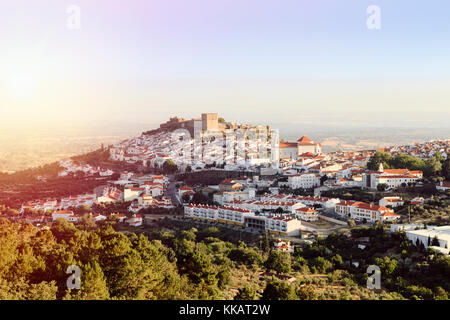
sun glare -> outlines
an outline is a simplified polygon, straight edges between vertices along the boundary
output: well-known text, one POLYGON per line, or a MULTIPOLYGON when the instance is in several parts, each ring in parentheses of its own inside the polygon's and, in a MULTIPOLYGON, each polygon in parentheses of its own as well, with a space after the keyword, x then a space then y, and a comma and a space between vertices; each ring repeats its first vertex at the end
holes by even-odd
POLYGON ((22 73, 14 74, 10 77, 6 83, 6 89, 11 99, 19 101, 28 100, 32 98, 35 92, 36 88, 36 83, 34 78, 30 74, 22 73))

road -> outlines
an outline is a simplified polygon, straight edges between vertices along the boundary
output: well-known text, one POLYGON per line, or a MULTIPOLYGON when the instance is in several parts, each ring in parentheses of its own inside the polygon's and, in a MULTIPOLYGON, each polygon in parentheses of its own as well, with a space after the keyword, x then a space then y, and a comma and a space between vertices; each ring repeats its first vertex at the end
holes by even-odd
POLYGON ((175 175, 169 175, 169 184, 167 188, 167 196, 171 198, 172 203, 176 206, 180 205, 181 203, 178 199, 176 195, 177 191, 175 186, 176 182, 175 175))

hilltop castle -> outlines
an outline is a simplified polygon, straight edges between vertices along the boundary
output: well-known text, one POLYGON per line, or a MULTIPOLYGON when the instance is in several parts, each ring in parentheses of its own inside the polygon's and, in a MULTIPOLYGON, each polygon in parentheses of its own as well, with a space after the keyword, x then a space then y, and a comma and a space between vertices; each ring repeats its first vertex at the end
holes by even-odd
POLYGON ((170 118, 167 122, 161 124, 159 130, 162 131, 173 131, 182 128, 188 130, 193 138, 199 137, 203 132, 214 132, 219 131, 224 132, 228 130, 232 130, 241 129, 246 130, 250 129, 265 130, 270 133, 270 126, 257 126, 241 124, 238 124, 230 122, 225 122, 222 118, 220 122, 219 120, 218 113, 202 113, 201 118, 193 118, 189 120, 175 116, 170 118))

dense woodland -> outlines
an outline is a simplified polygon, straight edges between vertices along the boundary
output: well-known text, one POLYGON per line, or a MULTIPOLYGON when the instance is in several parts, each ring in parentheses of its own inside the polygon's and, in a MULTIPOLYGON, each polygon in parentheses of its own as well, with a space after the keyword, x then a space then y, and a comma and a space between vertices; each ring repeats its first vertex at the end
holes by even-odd
POLYGON ((292 254, 270 251, 270 237, 264 236, 247 242, 239 241, 253 236, 221 230, 215 227, 193 228, 187 223, 163 222, 149 231, 125 234, 115 231, 115 222, 108 222, 94 229, 82 224, 76 227, 64 220, 58 220, 48 229, 39 229, 29 224, 21 224, 0 219, 0 299, 247 299, 265 299, 269 300, 304 299, 447 299, 450 291, 450 259, 434 252, 415 247, 401 234, 388 235, 381 227, 353 229, 353 240, 342 235, 334 234, 313 244, 300 247, 292 254), (382 289, 375 292, 366 288, 366 268, 367 264, 377 264, 382 269, 382 289), (67 289, 67 269, 71 264, 81 267, 81 290, 67 289), (296 277, 296 281, 291 283, 274 277, 260 280, 259 271, 267 271, 296 277), (371 246, 363 250, 356 248, 354 240, 360 237, 369 237, 371 246), (348 262, 360 262, 358 269, 348 262))

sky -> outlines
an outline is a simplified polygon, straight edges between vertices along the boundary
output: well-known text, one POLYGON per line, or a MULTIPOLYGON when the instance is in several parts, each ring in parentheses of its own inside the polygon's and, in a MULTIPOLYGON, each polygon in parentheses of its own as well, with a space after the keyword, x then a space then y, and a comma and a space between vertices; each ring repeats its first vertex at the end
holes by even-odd
POLYGON ((176 115, 187 118, 197 117, 203 112, 218 112, 224 119, 245 123, 296 126, 339 127, 419 127, 450 128, 450 0, 413 1, 409 0, 213 0, 121 0, 1 0, 0 5, 0 128, 32 127, 133 125, 152 126, 176 115), (369 29, 366 23, 371 14, 366 11, 373 4, 380 9, 380 29, 369 29), (73 28, 74 16, 73 5, 79 8, 79 24, 73 28))

